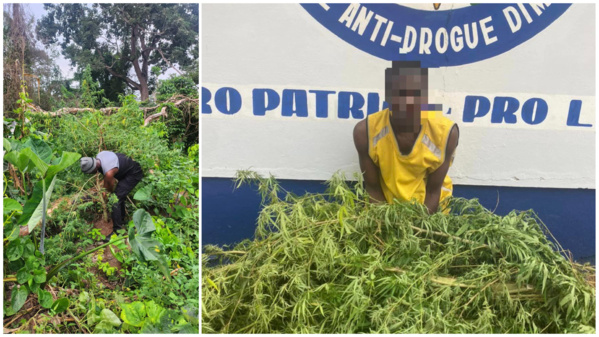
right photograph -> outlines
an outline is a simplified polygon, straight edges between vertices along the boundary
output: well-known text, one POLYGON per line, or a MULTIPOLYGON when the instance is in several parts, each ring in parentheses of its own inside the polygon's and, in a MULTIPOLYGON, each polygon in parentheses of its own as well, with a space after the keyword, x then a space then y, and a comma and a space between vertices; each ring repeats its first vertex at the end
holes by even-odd
POLYGON ((201 183, 201 329, 202 333, 300 333, 305 334, 396 333, 461 334, 596 333, 596 229, 595 162, 596 20, 594 4, 201 4, 201 108, 202 118, 201 183))

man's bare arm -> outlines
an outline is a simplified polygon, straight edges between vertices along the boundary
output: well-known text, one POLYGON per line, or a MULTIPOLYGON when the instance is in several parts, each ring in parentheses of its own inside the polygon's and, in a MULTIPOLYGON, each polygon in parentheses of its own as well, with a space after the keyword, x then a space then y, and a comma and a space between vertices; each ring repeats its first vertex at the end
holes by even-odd
POLYGON ((385 200, 384 194, 380 185, 379 174, 379 169, 371 159, 368 152, 369 146, 366 120, 359 121, 354 129, 353 136, 355 145, 358 153, 360 168, 363 175, 365 187, 373 202, 384 202, 385 200))
POLYGON ((456 123, 452 129, 449 136, 444 163, 435 171, 428 176, 426 190, 426 194, 424 202, 425 205, 428 209, 429 215, 437 211, 439 205, 442 185, 449 168, 453 156, 458 143, 459 135, 459 131, 456 123))
POLYGON ((118 168, 115 167, 107 172, 104 176, 104 188, 110 192, 113 192, 115 187, 115 180, 114 175, 118 172, 118 168))

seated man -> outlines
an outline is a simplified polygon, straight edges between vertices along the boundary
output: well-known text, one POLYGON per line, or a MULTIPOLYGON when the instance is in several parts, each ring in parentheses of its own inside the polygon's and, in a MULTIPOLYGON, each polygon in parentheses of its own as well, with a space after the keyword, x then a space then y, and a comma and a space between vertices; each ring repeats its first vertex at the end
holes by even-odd
MULTIPOLYGON (((112 217, 113 225, 113 231, 105 237, 107 241, 115 231, 123 228, 122 224, 124 220, 125 212, 125 200, 127 196, 139 182, 143 177, 143 173, 140 164, 125 155, 108 151, 101 151, 95 158, 87 157, 82 157, 80 160, 81 171, 88 174, 101 173, 104 177, 104 187, 110 192, 114 192, 118 198, 118 202, 113 205, 112 217), (115 191, 115 178, 118 182, 115 191)), ((105 191, 103 195, 105 198, 105 191)))
POLYGON ((394 198, 403 201, 415 200, 426 205, 430 214, 437 211, 440 202, 452 194, 453 184, 447 173, 458 145, 459 131, 456 123, 441 115, 440 108, 428 105, 428 69, 420 67, 420 62, 404 61, 392 61, 392 67, 385 70, 385 98, 389 108, 370 115, 355 126, 353 135, 366 190, 373 201, 392 203, 394 198))

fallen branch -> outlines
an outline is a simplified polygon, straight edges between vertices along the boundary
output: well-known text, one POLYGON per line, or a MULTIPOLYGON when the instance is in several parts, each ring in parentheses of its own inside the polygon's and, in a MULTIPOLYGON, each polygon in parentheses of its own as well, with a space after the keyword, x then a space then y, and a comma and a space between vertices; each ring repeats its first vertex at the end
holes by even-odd
POLYGON ((167 106, 164 106, 159 113, 154 114, 147 117, 144 121, 144 127, 148 125, 151 122, 161 117, 168 117, 168 115, 166 111, 167 106))
MULTIPOLYGON (((31 111, 42 114, 49 115, 53 117, 59 116, 67 114, 77 114, 75 113, 90 111, 88 112, 99 111, 107 115, 117 112, 121 107, 108 107, 99 109, 87 108, 62 108, 54 112, 45 111, 38 106, 30 102, 27 106, 31 111)), ((174 103, 175 106, 178 106, 186 102, 199 103, 199 99, 192 98, 181 95, 176 95, 161 103, 174 103)), ((162 105, 157 105, 152 107, 139 107, 144 112, 144 116, 148 112, 157 109, 162 105)))
POLYGON ((43 114, 52 116, 53 117, 59 116, 67 114, 75 114, 81 112, 85 112, 87 111, 92 112, 98 110, 107 115, 111 114, 117 111, 121 107, 110 107, 98 109, 88 108, 62 108, 54 112, 50 112, 43 110, 39 107, 33 104, 29 103, 28 106, 32 111, 43 114))

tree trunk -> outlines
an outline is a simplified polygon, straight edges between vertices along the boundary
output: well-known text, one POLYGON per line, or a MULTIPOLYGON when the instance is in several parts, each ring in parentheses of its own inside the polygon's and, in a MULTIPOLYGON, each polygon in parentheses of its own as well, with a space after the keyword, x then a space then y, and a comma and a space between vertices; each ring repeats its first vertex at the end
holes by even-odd
POLYGON ((131 38, 130 42, 131 46, 132 65, 133 65, 139 84, 140 98, 141 101, 145 101, 149 99, 148 77, 147 74, 147 60, 145 60, 141 67, 139 61, 139 57, 142 56, 143 60, 143 55, 138 55, 137 46, 137 42, 143 38, 140 34, 140 29, 137 24, 133 26, 131 38))
POLYGON ((149 90, 147 82, 144 78, 144 80, 140 79, 140 100, 143 101, 147 101, 149 98, 149 90))

